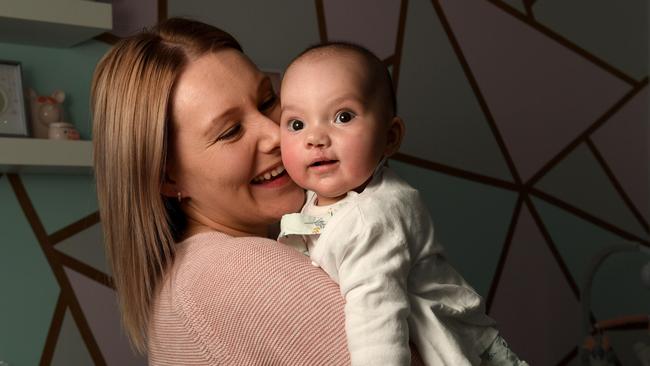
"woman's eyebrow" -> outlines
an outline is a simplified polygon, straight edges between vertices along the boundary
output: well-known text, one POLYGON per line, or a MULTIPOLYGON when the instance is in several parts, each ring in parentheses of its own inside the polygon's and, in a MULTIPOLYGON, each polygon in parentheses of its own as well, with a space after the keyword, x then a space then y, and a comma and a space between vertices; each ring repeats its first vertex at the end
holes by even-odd
POLYGON ((258 94, 262 94, 264 92, 268 90, 273 90, 272 84, 269 76, 265 75, 260 81, 258 85, 258 94))
MULTIPOLYGON (((220 124, 224 120, 225 120, 241 111, 241 106, 233 106, 228 108, 222 112, 211 119, 207 127, 204 132, 204 137, 211 138, 215 135, 214 131, 220 124)), ((270 79, 267 74, 263 76, 260 80, 257 87, 257 93, 260 95, 269 89, 272 89, 272 85, 270 79)))

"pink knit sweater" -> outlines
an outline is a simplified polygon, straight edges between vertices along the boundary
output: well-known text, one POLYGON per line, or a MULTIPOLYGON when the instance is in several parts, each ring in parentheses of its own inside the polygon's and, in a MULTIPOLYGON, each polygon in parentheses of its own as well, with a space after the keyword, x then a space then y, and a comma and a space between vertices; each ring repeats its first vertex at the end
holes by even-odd
POLYGON ((178 244, 175 262, 162 281, 153 302, 148 334, 149 365, 346 365, 350 363, 344 328, 344 301, 336 284, 321 270, 311 265, 307 257, 274 241, 254 237, 236 238, 217 232, 210 232, 196 235, 178 244))

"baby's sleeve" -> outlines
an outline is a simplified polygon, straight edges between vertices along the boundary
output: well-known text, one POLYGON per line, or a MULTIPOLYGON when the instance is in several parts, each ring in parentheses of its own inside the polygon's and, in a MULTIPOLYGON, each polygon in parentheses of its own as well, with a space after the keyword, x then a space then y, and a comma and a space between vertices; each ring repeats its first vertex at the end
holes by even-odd
POLYGON ((409 315, 409 307, 407 291, 407 282, 410 258, 406 238, 398 226, 384 220, 379 215, 368 215, 356 206, 337 222, 343 227, 337 227, 337 234, 328 238, 338 249, 337 264, 340 288, 346 300, 345 310, 346 330, 352 365, 406 365, 410 363, 409 334, 407 319, 409 315))

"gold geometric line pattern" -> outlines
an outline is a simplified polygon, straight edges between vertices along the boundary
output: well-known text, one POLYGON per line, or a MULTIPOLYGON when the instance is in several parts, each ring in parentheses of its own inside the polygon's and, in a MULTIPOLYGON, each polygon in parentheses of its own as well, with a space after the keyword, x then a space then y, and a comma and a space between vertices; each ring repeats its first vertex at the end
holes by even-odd
POLYGON ((556 42, 584 58, 605 71, 627 83, 631 86, 637 85, 638 81, 612 65, 603 60, 561 35, 542 24, 531 18, 518 12, 502 2, 501 0, 484 0, 496 6, 502 10, 523 22, 534 29, 550 38, 556 42))
POLYGON ((645 77, 619 100, 615 103, 607 110, 594 122, 570 142, 558 153, 553 157, 534 174, 525 184, 526 186, 531 187, 536 184, 539 180, 562 160, 566 157, 576 148, 610 120, 610 118, 620 110, 648 85, 648 77, 645 77))
POLYGON ((535 1, 536 0, 523 0, 524 8, 525 8, 526 16, 530 18, 530 19, 534 21, 535 19, 534 13, 533 10, 533 5, 535 1))
MULTIPOLYGON (((497 142, 515 179, 514 187, 492 178, 488 179, 472 172, 464 172, 460 169, 447 167, 441 164, 418 158, 397 155, 396 160, 416 162, 416 165, 449 174, 502 188, 519 191, 520 195, 501 254, 486 303, 488 310, 496 292, 509 250, 517 214, 521 209, 520 199, 526 203, 551 252, 573 293, 579 299, 580 294, 577 285, 531 200, 530 195, 535 196, 624 238, 650 246, 650 242, 593 216, 541 191, 535 189, 531 186, 554 166, 567 156, 580 142, 584 141, 601 126, 648 83, 647 76, 638 82, 627 75, 535 21, 532 12, 533 1, 524 1, 528 15, 524 16, 497 0, 486 0, 573 51, 613 75, 633 86, 633 89, 543 167, 534 177, 524 184, 520 180, 509 153, 491 116, 489 109, 482 96, 469 66, 466 61, 450 26, 445 17, 438 0, 432 0, 433 5, 470 83, 492 129, 497 142)), ((560 361, 561 365, 569 362, 578 354, 575 347, 560 361)), ((626 196, 623 190, 619 187, 622 194, 626 196)))
POLYGON ((77 221, 49 235, 49 241, 52 245, 56 245, 61 242, 68 238, 73 236, 82 231, 83 231, 100 222, 99 212, 97 211, 77 221))
POLYGON ((57 304, 55 308, 43 351, 42 352, 39 365, 44 366, 50 365, 54 354, 58 339, 64 319, 67 307, 64 299, 60 292, 57 300, 57 304))
POLYGON ((610 181, 610 182, 628 208, 633 214, 639 223, 644 229, 646 233, 650 233, 650 228, 648 223, 632 200, 626 192, 610 167, 591 138, 587 138, 586 143, 610 181))
POLYGON ((392 71, 392 75, 393 87, 396 92, 398 89, 400 75, 403 44, 408 6, 408 0, 401 0, 400 11, 397 34, 393 58, 392 71))
POLYGON ((521 184, 522 180, 517 170, 513 159, 497 126, 488 104, 485 99, 472 70, 467 61, 449 22, 446 17, 439 0, 432 0, 433 7, 444 29, 450 43, 455 52, 459 62, 480 106, 486 120, 496 142, 506 162, 510 173, 516 184, 521 184))
POLYGON ((537 209, 533 204, 530 195, 524 195, 524 200, 527 207, 537 226, 545 240, 549 249, 551 252, 558 266, 562 272, 567 283, 578 301, 580 298, 580 293, 579 288, 569 269, 557 248, 557 246, 553 240, 537 209))
POLYGON ((486 312, 490 312, 493 301, 497 290, 497 286, 500 281, 505 266, 516 227, 524 202, 524 195, 520 193, 516 202, 506 236, 504 245, 503 245, 496 268, 495 273, 492 278, 491 285, 486 298, 486 312))
POLYGON ((112 278, 106 274, 83 262, 82 262, 75 258, 55 249, 53 252, 56 259, 60 264, 77 272, 109 288, 115 290, 115 287, 112 278))
MULTIPOLYGON (((69 280, 64 271, 63 266, 59 262, 55 251, 49 240, 49 236, 46 233, 45 229, 38 216, 19 176, 15 174, 8 174, 10 184, 25 216, 26 217, 59 286, 61 291, 60 295, 68 306, 92 359, 95 365, 102 366, 106 364, 99 347, 92 332, 69 280)), ((56 336, 48 337, 47 341, 52 343, 46 344, 44 350, 49 352, 50 349, 55 346, 59 334, 55 332, 56 336)), ((41 359, 48 359, 47 355, 41 359)))
POLYGON ((589 222, 594 225, 599 227, 604 230, 614 234, 624 239, 637 242, 646 246, 650 246, 650 241, 615 225, 609 222, 599 218, 552 195, 535 188, 531 188, 529 191, 529 195, 533 196, 572 214, 589 222))
POLYGON ((323 43, 327 42, 328 38, 327 33, 327 28, 325 18, 325 13, 323 0, 315 0, 315 6, 317 15, 319 31, 320 42, 323 43))

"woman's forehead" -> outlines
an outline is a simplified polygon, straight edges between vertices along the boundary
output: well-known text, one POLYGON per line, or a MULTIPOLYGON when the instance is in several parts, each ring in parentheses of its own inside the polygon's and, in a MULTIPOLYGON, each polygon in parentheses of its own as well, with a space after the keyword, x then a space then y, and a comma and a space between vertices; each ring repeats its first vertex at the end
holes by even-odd
POLYGON ((236 100, 257 94, 258 87, 264 76, 246 56, 235 50, 225 50, 214 53, 207 54, 189 62, 185 69, 180 75, 175 88, 173 99, 174 108, 182 109, 186 106, 192 108, 207 102, 218 107, 230 100, 236 100))
POLYGON ((230 84, 244 85, 248 83, 253 86, 262 78, 262 74, 250 60, 243 54, 237 50, 227 49, 209 53, 190 61, 180 76, 179 81, 179 86, 185 84, 184 86, 191 88, 198 87, 205 87, 205 84, 217 84, 217 86, 230 84))
POLYGON ((189 62, 185 69, 179 77, 171 99, 172 107, 172 122, 176 130, 181 128, 187 132, 193 131, 202 135, 209 133, 215 126, 226 123, 235 116, 257 107, 260 94, 270 87, 268 80, 245 55, 235 50, 224 50, 202 56, 189 62))

